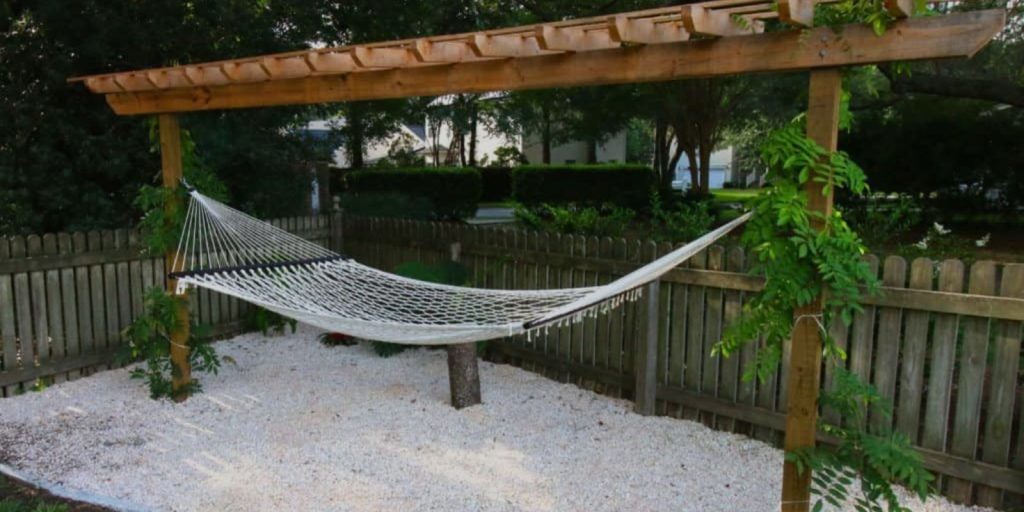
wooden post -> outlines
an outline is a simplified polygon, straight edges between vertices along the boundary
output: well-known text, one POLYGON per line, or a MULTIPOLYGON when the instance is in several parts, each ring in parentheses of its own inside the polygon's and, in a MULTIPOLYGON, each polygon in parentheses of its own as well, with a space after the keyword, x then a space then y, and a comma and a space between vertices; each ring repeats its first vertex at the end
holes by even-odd
MULTIPOLYGON (((188 344, 190 333, 190 325, 187 295, 181 295, 177 310, 178 326, 171 334, 170 358, 172 367, 172 398, 178 402, 188 399, 188 388, 191 381, 191 373, 188 344)), ((183 175, 179 119, 174 115, 164 114, 159 116, 159 134, 162 164, 162 182, 165 187, 171 189, 177 188, 183 175)), ((175 250, 171 249, 165 255, 165 270, 169 273, 183 269, 174 267, 175 250)), ((166 277, 166 288, 168 293, 175 294, 177 281, 166 277)), ((172 200, 165 205, 168 212, 172 212, 182 207, 178 201, 172 200)))
POLYGON ((645 291, 646 296, 646 323, 644 331, 644 336, 637 345, 638 349, 636 360, 637 365, 635 386, 636 392, 634 410, 637 414, 648 416, 655 413, 656 392, 657 386, 656 378, 657 374, 657 347, 659 335, 659 320, 660 282, 656 280, 650 283, 645 291))
MULTIPOLYGON (((823 309, 820 296, 815 301, 795 312, 797 321, 793 331, 788 386, 788 404, 784 448, 788 451, 814 445, 815 441, 822 352, 822 335, 818 322, 810 315, 820 315, 823 309)), ((838 69, 815 70, 810 73, 809 100, 807 116, 807 136, 826 149, 833 151, 837 149, 838 126, 841 90, 841 75, 838 69)), ((784 467, 781 511, 786 512, 804 512, 809 509, 811 472, 807 470, 802 474, 798 474, 795 464, 787 462, 784 467)), ((833 199, 831 194, 822 194, 822 184, 810 181, 806 185, 809 209, 827 214, 831 214, 833 199)), ((816 227, 821 228, 820 221, 816 227)))
MULTIPOLYGON (((454 408, 460 409, 481 403, 481 390, 477 355, 475 342, 447 345, 447 356, 450 386, 451 403, 454 408)), ((451 245, 451 261, 456 262, 460 261, 461 244, 457 242, 451 245)))

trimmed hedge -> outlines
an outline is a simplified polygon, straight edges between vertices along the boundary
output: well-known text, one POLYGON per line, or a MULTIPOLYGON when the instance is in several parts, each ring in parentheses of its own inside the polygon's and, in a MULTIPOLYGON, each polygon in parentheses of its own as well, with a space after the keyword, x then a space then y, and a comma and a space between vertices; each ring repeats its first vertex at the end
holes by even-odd
POLYGON ((434 218, 447 220, 468 218, 474 215, 480 200, 482 187, 480 172, 473 168, 444 168, 424 167, 426 168, 370 169, 351 172, 347 177, 348 191, 355 194, 397 193, 411 197, 421 197, 430 201, 434 218))
POLYGON ((482 193, 481 200, 487 202, 497 202, 506 201, 512 199, 512 173, 513 169, 508 167, 484 167, 479 169, 482 177, 482 193))
POLYGON ((648 166, 629 164, 612 164, 582 165, 573 164, 569 165, 526 165, 514 169, 512 175, 513 198, 528 207, 543 204, 564 204, 571 203, 588 206, 599 206, 609 203, 622 207, 645 212, 649 210, 650 193, 653 182, 653 170, 648 166))

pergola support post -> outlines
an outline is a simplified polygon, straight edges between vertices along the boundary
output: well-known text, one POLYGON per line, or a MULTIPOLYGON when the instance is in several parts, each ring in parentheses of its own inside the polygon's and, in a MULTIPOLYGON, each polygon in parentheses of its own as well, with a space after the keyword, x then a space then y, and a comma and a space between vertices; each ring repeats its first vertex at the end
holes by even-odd
MULTIPOLYGON (((450 386, 451 404, 455 409, 459 409, 480 404, 482 400, 477 353, 475 343, 461 343, 447 345, 447 357, 450 386)), ((450 245, 451 261, 460 262, 461 244, 457 242, 450 245)))
MULTIPOLYGON (((190 321, 187 294, 183 294, 177 306, 177 326, 170 334, 170 359, 172 371, 172 400, 179 402, 188 399, 191 379, 191 370, 189 356, 190 321)), ((160 146, 162 165, 162 182, 164 187, 173 190, 177 188, 183 175, 183 167, 180 124, 177 115, 163 114, 158 116, 160 146)), ((181 268, 174 268, 175 250, 171 249, 165 255, 165 271, 169 273, 181 270, 181 268)), ((175 195, 171 195, 165 207, 169 216, 182 207, 175 195)), ((176 294, 177 279, 166 278, 167 293, 176 294)))
MULTIPOLYGON (((819 295, 811 304, 797 309, 792 339, 784 449, 788 451, 815 445, 822 352, 822 332, 817 319, 822 313, 822 299, 819 295)), ((806 122, 807 136, 827 150, 836 151, 837 145, 841 90, 841 75, 838 69, 813 70, 810 74, 809 100, 806 122)), ((795 464, 786 461, 784 467, 781 511, 786 512, 804 512, 810 509, 810 491, 811 473, 809 469, 799 475, 795 464)), ((809 209, 828 215, 832 212, 833 194, 823 194, 823 184, 812 181, 805 184, 809 209)), ((820 221, 812 220, 819 230, 822 226, 820 221)))

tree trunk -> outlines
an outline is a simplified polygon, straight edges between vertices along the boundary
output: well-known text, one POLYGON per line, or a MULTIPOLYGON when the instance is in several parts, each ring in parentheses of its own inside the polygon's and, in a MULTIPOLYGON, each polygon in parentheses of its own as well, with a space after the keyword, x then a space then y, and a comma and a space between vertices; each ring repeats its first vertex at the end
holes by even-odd
POLYGON ((670 193, 672 189, 672 183, 675 177, 675 170, 683 153, 682 148, 677 144, 676 148, 669 162, 668 168, 665 179, 664 187, 665 193, 670 193))
POLYGON ((587 142, 586 162, 589 164, 597 164, 597 141, 594 139, 588 139, 587 142))
POLYGON ((450 385, 451 403, 454 408, 460 409, 481 403, 481 393, 478 364, 475 343, 461 343, 447 346, 447 357, 450 385))
POLYGON ((459 160, 460 166, 465 167, 467 164, 467 160, 465 139, 466 137, 464 133, 460 133, 458 138, 459 152, 460 159, 459 160))
POLYGON ((702 193, 697 154, 696 148, 686 147, 684 151, 688 158, 689 170, 691 178, 691 191, 695 193, 702 193))
POLYGON ((709 145, 702 145, 699 149, 699 165, 700 169, 701 191, 703 193, 710 193, 710 160, 712 151, 712 147, 709 145))
POLYGON ((543 117, 542 138, 542 164, 551 164, 551 140, 552 136, 551 129, 551 120, 550 113, 545 106, 542 113, 543 117))
POLYGON ((472 167, 476 167, 477 163, 476 155, 477 147, 478 110, 475 101, 471 107, 471 115, 469 141, 469 148, 468 165, 472 167))
POLYGON ((362 119, 361 113, 358 109, 350 108, 348 112, 348 127, 347 148, 349 155, 349 167, 355 169, 360 169, 364 167, 364 157, 363 153, 364 139, 362 119))

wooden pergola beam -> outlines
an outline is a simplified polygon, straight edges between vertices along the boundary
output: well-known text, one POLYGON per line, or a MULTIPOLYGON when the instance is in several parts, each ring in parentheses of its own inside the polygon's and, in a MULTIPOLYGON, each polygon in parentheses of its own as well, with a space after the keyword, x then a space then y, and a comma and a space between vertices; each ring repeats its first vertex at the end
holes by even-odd
MULTIPOLYGON (((696 41, 635 46, 595 51, 541 55, 535 39, 519 35, 479 36, 471 45, 479 56, 507 58, 470 60, 455 66, 422 66, 335 75, 313 75, 301 78, 219 86, 131 92, 109 92, 105 98, 117 114, 130 115, 337 102, 464 93, 645 82, 768 72, 785 72, 896 61, 972 56, 1004 27, 1004 10, 985 10, 897 21, 880 37, 863 25, 849 25, 838 32, 826 27, 805 32, 787 31, 696 41), (529 58, 514 58, 526 54, 536 55, 529 58)), ((345 54, 317 54, 338 56, 339 61, 345 54)))

